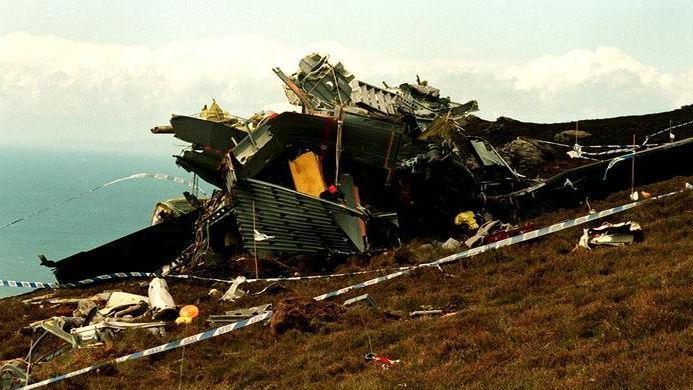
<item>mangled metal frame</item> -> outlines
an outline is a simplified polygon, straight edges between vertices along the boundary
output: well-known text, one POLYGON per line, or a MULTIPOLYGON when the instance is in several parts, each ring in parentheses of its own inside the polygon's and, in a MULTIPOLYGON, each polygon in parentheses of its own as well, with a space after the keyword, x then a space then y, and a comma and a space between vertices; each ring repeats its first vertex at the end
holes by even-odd
MULTIPOLYGON (((175 131, 178 123, 171 121, 176 136, 194 144, 175 159, 177 164, 227 192, 233 217, 244 249, 296 253, 325 252, 339 254, 361 253, 371 248, 368 229, 376 232, 372 236, 392 237, 392 231, 402 228, 397 217, 408 206, 397 206, 392 193, 402 189, 397 186, 412 184, 403 182, 396 176, 422 176, 412 190, 420 192, 428 186, 428 172, 442 165, 449 178, 462 175, 471 195, 436 203, 460 207, 471 198, 477 205, 485 192, 496 194, 499 188, 514 190, 523 185, 522 180, 484 140, 461 136, 457 122, 478 108, 475 100, 462 105, 439 96, 439 91, 418 80, 416 84, 403 84, 397 88, 381 88, 356 80, 341 64, 331 65, 326 57, 311 55, 301 60, 298 73, 288 76, 277 68, 273 70, 283 82, 290 102, 303 106, 303 113, 286 112, 264 118, 256 128, 231 147, 231 143, 210 145, 212 134, 207 127, 199 127, 196 133, 187 130, 175 131), (348 187, 349 204, 322 199, 293 190, 290 183, 282 180, 278 170, 288 177, 286 168, 281 165, 303 151, 312 151, 318 155, 327 181, 339 187, 348 187), (465 166, 460 149, 471 151, 467 157, 477 161, 476 166, 484 170, 495 170, 491 180, 481 180, 465 166), (480 143, 492 153, 497 166, 490 167, 472 143, 480 143), (448 120, 442 126, 454 126, 458 136, 450 139, 448 129, 442 133, 426 130, 440 125, 441 114, 448 120), (358 187, 354 182, 365 180, 366 184, 358 187), (257 233, 270 239, 256 240, 257 233), (390 232, 378 235, 381 228, 390 232), (419 139, 418 135, 426 133, 426 137, 419 139), (225 151, 214 146, 227 147, 225 151)), ((423 209, 429 200, 424 196, 416 206, 423 209)), ((406 226, 420 225, 415 218, 406 226)))
MULTIPOLYGON (((296 112, 257 114, 247 120, 231 116, 216 106, 216 116, 173 116, 170 127, 157 127, 151 132, 171 134, 192 144, 176 158, 176 164, 223 190, 206 202, 194 227, 195 239, 177 259, 177 263, 196 258, 206 251, 224 251, 228 240, 235 249, 289 253, 315 253, 354 254, 421 234, 441 234, 452 225, 453 216, 464 210, 481 210, 502 217, 515 218, 517 214, 566 205, 621 188, 628 155, 567 171, 546 180, 527 179, 513 170, 484 138, 467 136, 463 129, 468 114, 479 109, 477 102, 457 103, 440 96, 440 91, 417 78, 417 83, 381 88, 358 80, 340 64, 331 64, 326 56, 312 54, 301 59, 298 72, 289 76, 277 68, 273 69, 283 83, 290 103, 301 105, 296 112), (344 187, 349 198, 339 200, 314 196, 294 190, 287 162, 308 151, 315 154, 321 163, 323 181, 338 188, 344 187)), ((673 160, 691 151, 691 139, 633 153, 633 158, 644 163, 636 182, 643 183, 667 176, 692 171, 673 160), (662 165, 672 169, 661 173, 662 165)))
POLYGON ((92 348, 100 346, 114 339, 116 332, 123 330, 140 329, 162 329, 167 323, 159 321, 157 322, 137 323, 115 321, 107 318, 90 325, 88 319, 77 317, 53 317, 48 319, 35 322, 25 327, 23 331, 39 336, 34 340, 32 336, 32 344, 30 348, 30 352, 25 361, 28 366, 46 362, 72 349, 92 348), (49 335, 60 341, 57 345, 42 353, 37 357, 32 356, 46 344, 49 335))

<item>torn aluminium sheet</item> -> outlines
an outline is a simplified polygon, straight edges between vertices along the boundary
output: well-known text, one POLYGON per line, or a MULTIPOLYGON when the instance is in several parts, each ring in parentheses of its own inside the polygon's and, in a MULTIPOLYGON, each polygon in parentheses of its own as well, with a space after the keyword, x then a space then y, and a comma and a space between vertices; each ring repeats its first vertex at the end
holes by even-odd
POLYGON ((644 235, 643 230, 637 222, 629 221, 615 224, 606 222, 599 226, 593 228, 583 229, 583 235, 580 237, 578 245, 591 250, 591 245, 625 246, 634 242, 642 242, 644 235))

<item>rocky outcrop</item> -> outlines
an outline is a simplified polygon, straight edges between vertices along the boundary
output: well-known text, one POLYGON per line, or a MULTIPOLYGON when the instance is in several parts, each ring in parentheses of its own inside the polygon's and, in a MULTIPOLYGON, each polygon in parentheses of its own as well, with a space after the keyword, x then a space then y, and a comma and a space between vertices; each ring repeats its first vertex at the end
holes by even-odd
POLYGON ((554 141, 560 143, 571 145, 575 143, 576 139, 579 141, 587 138, 591 137, 591 134, 585 131, 577 130, 579 131, 571 130, 567 130, 558 133, 554 135, 554 141))
POLYGON ((533 172, 542 165, 555 158, 556 152, 553 147, 531 140, 519 138, 504 145, 499 152, 502 156, 513 168, 521 173, 526 173, 533 172))

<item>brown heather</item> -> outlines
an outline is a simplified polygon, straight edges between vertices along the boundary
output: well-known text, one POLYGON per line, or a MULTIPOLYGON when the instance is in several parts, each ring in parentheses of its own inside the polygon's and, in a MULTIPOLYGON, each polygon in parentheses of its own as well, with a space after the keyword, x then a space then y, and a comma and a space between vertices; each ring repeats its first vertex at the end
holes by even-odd
MULTIPOLYGON (((638 220, 645 231, 645 242, 626 247, 570 252, 582 231, 577 227, 531 242, 487 253, 444 268, 445 274, 437 270, 424 270, 341 297, 336 301, 368 292, 384 310, 405 313, 398 321, 380 311, 357 305, 348 309, 335 321, 312 323, 310 331, 291 329, 274 336, 265 325, 257 325, 184 348, 182 389, 250 388, 255 389, 314 388, 379 389, 386 388, 557 389, 634 389, 691 388, 693 376, 693 241, 690 236, 693 223, 693 191, 610 217, 609 221, 638 220), (387 371, 364 362, 369 335, 375 352, 403 361, 387 371), (425 305, 458 313, 454 316, 411 319, 406 314, 425 305)), ((198 304, 202 315, 192 325, 172 328, 165 340, 141 331, 124 334, 109 348, 73 351, 34 369, 33 382, 208 329, 204 319, 208 314, 219 314, 234 307, 244 307, 296 297, 309 297, 367 279, 371 276, 282 284, 286 291, 243 298, 232 305, 207 299, 208 288, 225 286, 170 281, 171 292, 178 304, 198 304)), ((109 367, 59 383, 53 388, 136 389, 178 389, 181 349, 109 367)), ((27 296, 0 300, 0 360, 25 355, 30 340, 16 331, 30 322, 55 315, 55 309, 28 307, 21 303, 27 296)), ((363 266, 394 266, 398 262, 432 260, 446 253, 436 248, 421 250, 421 240, 406 249, 368 259, 352 259, 335 270, 351 271, 363 266)), ((109 288, 146 294, 146 288, 132 281, 57 292, 62 297, 86 296, 109 288)), ((584 214, 585 208, 554 212, 530 221, 537 227, 584 214)), ((682 188, 687 178, 678 178, 644 188, 655 194, 682 188)), ((601 209, 628 202, 626 193, 619 193, 592 205, 601 209)))

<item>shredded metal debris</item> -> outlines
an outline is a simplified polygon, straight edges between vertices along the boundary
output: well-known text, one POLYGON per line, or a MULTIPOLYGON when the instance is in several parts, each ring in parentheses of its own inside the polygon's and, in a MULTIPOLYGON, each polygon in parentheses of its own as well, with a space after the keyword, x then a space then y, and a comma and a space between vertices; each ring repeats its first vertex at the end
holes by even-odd
POLYGON ((628 221, 614 224, 608 222, 594 228, 583 229, 583 235, 579 238, 578 246, 591 250, 593 246, 597 245, 616 246, 623 246, 637 242, 641 242, 644 237, 644 233, 641 227, 637 222, 628 221))
MULTIPOLYGON (((201 268, 211 269, 233 256, 252 254, 254 261, 307 255, 332 257, 368 253, 397 246, 404 240, 422 236, 462 238, 458 232, 471 232, 490 220, 516 221, 518 217, 561 206, 574 205, 627 186, 632 158, 638 161, 637 183, 645 183, 673 175, 690 173, 692 164, 678 164, 693 152, 693 137, 657 146, 641 145, 610 160, 599 160, 543 180, 525 177, 512 168, 487 140, 464 131, 478 107, 478 102, 457 103, 417 76, 416 82, 380 87, 359 80, 342 63, 333 63, 327 55, 312 53, 299 60, 298 70, 289 75, 277 68, 273 70, 283 84, 288 103, 282 108, 259 112, 246 119, 228 113, 214 100, 196 116, 174 115, 168 125, 152 128, 154 134, 169 134, 191 144, 176 157, 176 164, 219 189, 207 199, 185 194, 184 198, 158 203, 152 220, 155 225, 98 248, 57 261, 44 260, 44 264, 53 268, 61 284, 109 272, 138 270, 152 273, 163 268, 163 275, 176 268, 186 272, 201 268)), ((515 231, 484 236, 483 242, 506 237, 515 231)), ((525 149, 510 148, 516 154, 525 149)))

